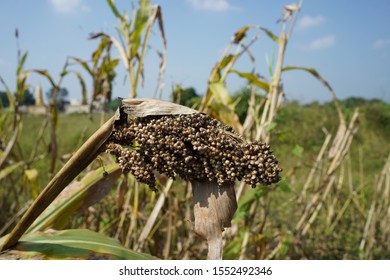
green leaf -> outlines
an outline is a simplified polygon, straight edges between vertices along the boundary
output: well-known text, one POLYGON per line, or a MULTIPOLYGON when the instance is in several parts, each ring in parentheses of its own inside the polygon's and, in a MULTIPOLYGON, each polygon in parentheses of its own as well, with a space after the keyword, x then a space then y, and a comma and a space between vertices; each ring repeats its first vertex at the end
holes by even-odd
POLYGON ((320 75, 316 69, 312 68, 297 66, 287 66, 282 69, 282 71, 299 70, 301 70, 309 73, 315 77, 326 87, 331 91, 333 91, 333 90, 328 82, 320 75))
POLYGON ((1 76, 0 77, 0 81, 3 85, 5 87, 7 98, 9 102, 9 106, 11 111, 14 111, 15 109, 15 101, 13 97, 12 93, 9 88, 7 84, 5 82, 1 76))
POLYGON ((106 68, 107 68, 107 72, 109 72, 113 71, 118 64, 119 63, 119 59, 113 59, 111 60, 105 64, 106 68))
POLYGON ((69 223, 71 217, 83 211, 90 206, 96 203, 108 194, 121 174, 121 171, 118 165, 112 165, 104 169, 100 168, 91 172, 84 176, 82 180, 69 185, 65 191, 45 210, 29 229, 28 232, 43 231, 50 228, 58 229, 64 229, 69 223), (104 170, 107 172, 105 176, 103 174, 104 170))
POLYGON ((269 91, 269 85, 267 82, 263 81, 262 81, 255 75, 251 73, 247 72, 241 72, 233 69, 229 71, 238 75, 243 78, 247 79, 249 83, 250 83, 262 89, 266 92, 268 93, 269 91))
POLYGON ((106 36, 102 36, 98 47, 94 53, 93 52, 92 59, 93 63, 93 67, 94 69, 97 65, 102 54, 104 50, 107 46, 109 42, 109 38, 106 36))
POLYGON ((134 28, 132 32, 131 33, 130 39, 131 45, 131 51, 130 55, 133 57, 137 55, 138 49, 141 44, 141 36, 144 29, 149 18, 150 4, 150 0, 140 0, 140 6, 137 12, 136 17, 134 28))
POLYGON ((80 72, 76 71, 70 71, 70 72, 75 74, 78 79, 79 80, 82 91, 82 105, 86 105, 87 103, 87 90, 85 82, 80 72))
POLYGON ((75 230, 52 231, 29 234, 21 238, 18 244, 10 251, 4 254, 5 256, 10 255, 15 255, 19 258, 24 259, 99 259, 122 260, 154 260, 158 259, 150 255, 133 251, 126 248, 117 241, 113 239, 92 231, 83 229, 77 229, 75 230))
POLYGON ((282 71, 299 70, 303 70, 310 73, 315 76, 318 77, 319 75, 316 69, 312 68, 297 66, 287 66, 283 68, 282 71))
POLYGON ((17 75, 19 76, 21 74, 23 67, 28 55, 28 51, 27 53, 26 51, 19 62, 17 70, 17 75))
POLYGON ((79 58, 73 57, 71 57, 72 59, 78 63, 92 76, 93 76, 93 73, 91 69, 87 63, 85 63, 87 62, 79 58))
POLYGON ((284 192, 291 192, 291 189, 287 183, 283 180, 281 181, 277 184, 280 189, 284 192))
POLYGON ((214 66, 211 77, 210 76, 210 81, 215 82, 219 82, 221 78, 221 72, 232 60, 236 58, 236 55, 235 55, 230 54, 225 56, 214 66))
POLYGON ((0 171, 0 180, 4 179, 6 177, 13 172, 18 168, 24 164, 24 161, 21 161, 6 167, 1 170, 0 171))
POLYGON ((56 130, 58 126, 58 107, 56 106, 50 106, 50 114, 53 124, 53 125, 56 130))
POLYGON ((290 233, 286 233, 282 238, 282 246, 281 246, 277 256, 277 259, 284 260, 290 249, 293 243, 294 239, 293 235, 290 233))
POLYGON ((110 6, 111 10, 117 18, 121 20, 122 21, 123 21, 123 17, 122 16, 119 12, 115 5, 113 0, 107 0, 108 5, 110 6))
POLYGON ((236 56, 234 55, 230 54, 226 56, 224 56, 224 57, 218 65, 218 71, 220 71, 226 67, 236 56))
POLYGON ((238 30, 233 36, 233 42, 236 44, 240 43, 245 37, 246 36, 246 32, 251 28, 255 26, 251 25, 247 25, 238 30))
MULTIPOLYGON (((216 82, 214 83, 210 83, 209 88, 212 95, 217 101, 218 102, 228 106, 232 104, 232 99, 228 92, 224 83, 220 82, 216 82)), ((234 112, 234 108, 230 108, 233 109, 234 112)))
POLYGON ((270 123, 266 126, 265 130, 268 132, 272 131, 277 125, 277 123, 276 122, 272 122, 270 123))
POLYGON ((237 222, 243 219, 247 214, 252 203, 261 198, 264 194, 264 189, 262 188, 254 188, 245 192, 243 196, 239 199, 238 206, 236 214, 233 221, 237 222))
POLYGON ((304 148, 299 145, 296 145, 292 151, 294 155, 299 156, 297 157, 301 157, 303 153, 304 149, 304 148))
POLYGON ((226 260, 235 260, 239 259, 240 254, 242 245, 242 237, 244 234, 241 230, 235 237, 232 241, 228 243, 224 246, 223 259, 226 260))
POLYGON ((26 86, 26 82, 30 74, 30 71, 23 71, 18 75, 17 80, 17 87, 16 94, 19 101, 21 101, 23 100, 25 91, 30 87, 27 84, 26 86))
POLYGON ((261 30, 265 32, 268 36, 270 38, 274 41, 274 42, 279 43, 279 37, 277 36, 272 32, 268 29, 263 27, 260 27, 261 30))
POLYGON ((56 88, 56 85, 53 79, 50 74, 49 74, 47 70, 34 69, 33 71, 32 69, 32 71, 37 73, 45 77, 49 80, 50 83, 53 88, 56 88))

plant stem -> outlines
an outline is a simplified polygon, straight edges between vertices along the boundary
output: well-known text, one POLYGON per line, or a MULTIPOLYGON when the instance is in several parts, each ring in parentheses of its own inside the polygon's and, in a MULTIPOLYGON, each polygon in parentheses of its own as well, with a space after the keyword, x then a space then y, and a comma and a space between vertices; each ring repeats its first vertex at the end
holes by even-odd
POLYGON ((231 227, 231 221, 237 208, 237 204, 234 187, 234 184, 225 184, 220 186, 214 181, 203 180, 205 181, 192 181, 192 186, 194 201, 195 231, 196 233, 206 239, 208 243, 208 259, 222 259, 223 246, 222 245, 222 233, 225 227, 231 227))

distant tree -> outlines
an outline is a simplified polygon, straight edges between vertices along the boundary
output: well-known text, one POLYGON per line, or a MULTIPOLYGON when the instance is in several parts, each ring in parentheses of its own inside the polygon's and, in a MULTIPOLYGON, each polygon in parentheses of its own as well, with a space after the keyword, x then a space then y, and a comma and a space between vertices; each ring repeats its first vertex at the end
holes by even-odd
POLYGON ((367 103, 365 107, 362 110, 368 123, 369 123, 371 127, 375 128, 376 131, 380 131, 380 134, 384 135, 388 140, 390 137, 390 105, 380 101, 376 100, 371 100, 371 102, 367 103))
POLYGON ((341 101, 341 102, 345 108, 353 108, 360 107, 366 105, 378 103, 385 103, 385 102, 379 99, 375 98, 371 99, 367 99, 362 97, 349 97, 345 99, 341 101))
POLYGON ((199 101, 200 97, 196 91, 193 87, 189 87, 184 89, 182 89, 180 85, 177 85, 175 89, 173 90, 172 95, 173 101, 185 106, 192 107, 199 101))
POLYGON ((345 108, 353 108, 361 106, 368 103, 368 100, 364 98, 358 97, 350 97, 340 102, 344 105, 345 108))
MULTIPOLYGON (((59 88, 56 97, 56 103, 60 111, 64 111, 65 109, 65 105, 69 104, 70 103, 68 99, 69 93, 67 89, 65 88, 59 88)), ((53 95, 54 89, 55 88, 51 88, 47 93, 46 91, 46 96, 48 99, 50 101, 53 95)))
POLYGON ((107 102, 104 104, 104 109, 107 111, 115 111, 122 103, 120 99, 114 99, 114 100, 107 102))
POLYGON ((0 107, 4 107, 5 108, 9 106, 9 102, 6 92, 2 91, 0 91, 0 107))
POLYGON ((34 105, 35 103, 35 98, 33 94, 30 90, 31 89, 27 89, 24 93, 23 99, 20 104, 23 105, 34 105))
MULTIPOLYGON (((31 89, 27 89, 24 93, 22 100, 21 99, 19 105, 34 105, 35 103, 35 99, 33 93, 29 90, 31 89)), ((6 92, 2 91, 0 91, 0 106, 4 107, 8 107, 9 105, 9 100, 7 95, 6 92)))

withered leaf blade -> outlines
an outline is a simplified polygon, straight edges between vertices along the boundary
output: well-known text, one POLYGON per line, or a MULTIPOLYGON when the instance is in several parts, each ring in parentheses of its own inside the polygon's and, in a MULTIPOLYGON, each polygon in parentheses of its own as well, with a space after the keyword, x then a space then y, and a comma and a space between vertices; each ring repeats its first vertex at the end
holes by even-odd
POLYGON ((132 117, 139 117, 165 115, 172 115, 191 114, 200 113, 193 109, 177 104, 175 104, 170 102, 157 99, 149 98, 140 98, 138 99, 122 99, 122 105, 123 111, 127 114, 132 117))

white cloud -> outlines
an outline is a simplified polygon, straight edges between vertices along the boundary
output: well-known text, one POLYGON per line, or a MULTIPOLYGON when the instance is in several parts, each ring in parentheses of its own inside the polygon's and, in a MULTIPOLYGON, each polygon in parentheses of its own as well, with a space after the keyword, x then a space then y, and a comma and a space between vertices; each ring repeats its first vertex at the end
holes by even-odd
POLYGON ((297 24, 297 29, 300 31, 306 30, 310 28, 322 25, 325 21, 325 17, 321 15, 319 15, 314 17, 312 16, 305 16, 300 19, 297 24))
POLYGON ((334 35, 327 35, 314 40, 308 44, 303 46, 300 46, 301 49, 306 50, 317 50, 329 48, 335 45, 336 41, 336 39, 334 35))
POLYGON ((83 3, 83 0, 49 0, 50 3, 53 7, 56 12, 63 14, 69 14, 75 12, 79 10, 86 12, 90 11, 90 8, 83 3))
POLYGON ((204 10, 222 12, 227 11, 232 9, 234 7, 226 0, 187 0, 195 9, 200 10, 204 10))
POLYGON ((373 48, 378 50, 388 48, 386 47, 390 47, 390 39, 378 39, 378 40, 374 42, 373 47, 373 48))

